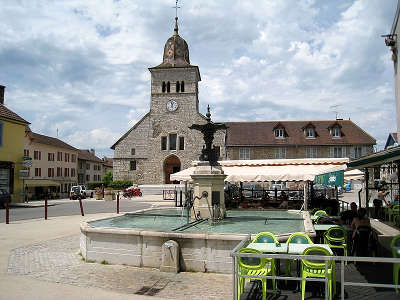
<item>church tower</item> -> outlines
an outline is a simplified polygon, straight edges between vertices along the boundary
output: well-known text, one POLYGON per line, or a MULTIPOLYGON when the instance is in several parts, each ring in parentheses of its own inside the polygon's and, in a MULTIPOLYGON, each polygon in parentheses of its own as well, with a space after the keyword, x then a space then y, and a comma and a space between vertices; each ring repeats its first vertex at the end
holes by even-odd
POLYGON ((189 53, 189 49, 187 43, 178 33, 178 19, 176 16, 175 21, 174 35, 169 38, 165 44, 163 54, 163 62, 159 65, 155 67, 149 68, 151 75, 151 105, 150 110, 152 114, 162 114, 173 115, 185 113, 189 111, 198 113, 198 83, 201 79, 200 75, 199 68, 190 64, 189 53))

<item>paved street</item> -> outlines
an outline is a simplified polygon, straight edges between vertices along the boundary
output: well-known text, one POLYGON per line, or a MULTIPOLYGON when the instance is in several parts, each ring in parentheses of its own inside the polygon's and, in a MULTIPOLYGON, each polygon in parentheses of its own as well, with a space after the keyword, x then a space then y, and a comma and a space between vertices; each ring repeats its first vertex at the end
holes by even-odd
MULTIPOLYGON (((44 201, 30 201, 29 203, 25 204, 12 205, 10 212, 10 222, 14 221, 44 218, 44 201)), ((120 212, 128 212, 148 208, 155 205, 173 205, 173 202, 169 201, 161 200, 161 196, 157 195, 147 195, 149 196, 138 197, 131 199, 120 199, 120 212)), ((80 215, 80 208, 78 200, 61 199, 59 200, 48 200, 48 218, 62 216, 80 215)), ((116 201, 109 201, 89 199, 82 200, 85 214, 108 213, 116 212, 116 201)), ((5 223, 5 209, 0 209, 0 223, 5 223)))

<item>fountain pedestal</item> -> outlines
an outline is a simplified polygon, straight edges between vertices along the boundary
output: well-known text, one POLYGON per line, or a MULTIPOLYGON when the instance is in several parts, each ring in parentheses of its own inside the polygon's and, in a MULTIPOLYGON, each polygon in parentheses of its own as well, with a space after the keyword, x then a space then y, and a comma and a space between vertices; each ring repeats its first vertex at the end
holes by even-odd
POLYGON ((219 165, 210 165, 210 163, 205 161, 200 161, 191 177, 193 181, 194 191, 194 204, 193 202, 194 211, 191 216, 192 218, 196 218, 196 216, 203 218, 208 218, 212 219, 217 218, 224 218, 226 210, 224 199, 224 180, 227 176, 219 165))

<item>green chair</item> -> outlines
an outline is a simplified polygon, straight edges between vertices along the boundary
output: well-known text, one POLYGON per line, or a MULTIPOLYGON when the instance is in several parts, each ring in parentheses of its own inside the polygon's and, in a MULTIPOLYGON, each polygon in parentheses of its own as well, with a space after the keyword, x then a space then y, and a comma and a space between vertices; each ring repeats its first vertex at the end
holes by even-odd
POLYGON ((323 210, 319 210, 315 212, 314 215, 315 216, 328 216, 327 212, 323 210))
MULTIPOLYGON (((256 276, 276 276, 275 264, 275 260, 271 258, 244 257, 243 257, 238 257, 238 269, 239 275, 256 276)), ((240 299, 241 292, 243 294, 246 279, 252 280, 250 279, 260 280, 262 283, 262 299, 266 300, 267 286, 267 279, 263 278, 251 277, 246 278, 238 277, 238 299, 240 299)), ((254 249, 247 248, 239 249, 239 253, 246 253, 263 254, 259 251, 254 249)), ((275 280, 272 280, 273 286, 274 294, 276 294, 276 285, 275 280)))
POLYGON ((259 232, 252 241, 254 243, 278 243, 278 241, 276 237, 273 233, 269 232, 259 232))
POLYGON ((399 214, 400 210, 400 205, 398 204, 396 204, 388 208, 387 215, 388 213, 388 219, 390 223, 392 220, 392 218, 394 223, 395 216, 399 214))
MULTIPOLYGON (((293 244, 313 244, 309 236, 302 232, 295 232, 297 233, 292 233, 289 237, 286 243, 288 244, 292 243, 293 244)), ((290 276, 291 270, 291 265, 294 261, 294 259, 288 259, 286 262, 286 275, 289 276, 290 276)))
MULTIPOLYGON (((392 254, 394 258, 399 258, 400 256, 400 234, 399 234, 392 239, 390 246, 392 250, 392 254)), ((399 277, 400 263, 394 263, 393 266, 393 282, 394 284, 398 284, 399 280, 399 277)), ((397 294, 398 290, 396 287, 396 292, 397 294)))
MULTIPOLYGON (((325 232, 324 237, 324 243, 329 245, 330 248, 339 248, 343 249, 344 253, 344 257, 348 255, 347 246, 347 232, 343 227, 339 226, 335 226, 330 228, 325 232)), ((347 266, 347 261, 345 263, 347 266)))
MULTIPOLYGON (((327 261, 320 261, 314 260, 310 261, 302 258, 301 263, 301 278, 325 278, 325 265, 328 264, 328 275, 327 273, 328 281, 328 287, 329 299, 332 300, 332 294, 335 294, 336 290, 335 271, 335 263, 333 260, 327 261)), ((303 253, 303 255, 331 256, 330 252, 326 249, 318 246, 314 246, 306 249, 303 253)), ((305 293, 306 281, 302 279, 301 286, 302 300, 305 298, 305 293)))

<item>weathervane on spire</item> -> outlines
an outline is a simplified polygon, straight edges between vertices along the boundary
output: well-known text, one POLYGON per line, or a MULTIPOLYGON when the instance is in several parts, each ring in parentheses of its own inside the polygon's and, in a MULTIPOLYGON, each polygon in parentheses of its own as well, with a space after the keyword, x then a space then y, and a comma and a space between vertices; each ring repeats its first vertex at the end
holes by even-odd
POLYGON ((176 18, 175 16, 176 20, 178 18, 177 14, 178 10, 178 8, 182 8, 179 6, 178 5, 178 0, 176 0, 176 4, 175 7, 171 7, 174 8, 175 8, 176 12, 176 18))

